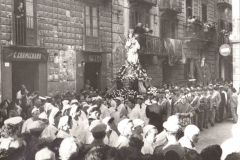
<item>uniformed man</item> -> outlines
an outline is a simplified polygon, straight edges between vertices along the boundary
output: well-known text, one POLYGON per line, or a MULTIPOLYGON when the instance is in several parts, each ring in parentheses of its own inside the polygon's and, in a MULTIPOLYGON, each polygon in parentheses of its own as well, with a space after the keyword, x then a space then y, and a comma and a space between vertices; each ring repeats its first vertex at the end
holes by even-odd
POLYGON ((211 103, 210 108, 211 116, 210 118, 211 126, 214 126, 216 115, 216 110, 220 101, 220 99, 219 99, 216 86, 213 87, 213 91, 210 101, 210 105, 211 103))
POLYGON ((194 123, 197 127, 198 125, 198 120, 199 108, 200 102, 198 94, 198 90, 196 89, 195 88, 195 93, 194 91, 192 95, 193 99, 190 104, 193 108, 195 112, 195 115, 193 117, 193 125, 194 123))
POLYGON ((204 128, 208 129, 208 126, 210 114, 210 101, 212 94, 211 88, 209 87, 206 88, 207 91, 205 91, 205 88, 203 93, 206 98, 206 105, 204 115, 204 128))
POLYGON ((162 107, 160 108, 163 108, 163 121, 166 121, 169 116, 171 116, 171 111, 172 113, 170 103, 168 99, 166 98, 165 93, 163 89, 160 89, 158 92, 158 105, 162 107))
POLYGON ((207 101, 206 103, 206 98, 204 94, 205 90, 206 89, 198 88, 198 96, 200 97, 199 100, 200 101, 198 119, 198 126, 201 132, 203 129, 203 128, 204 124, 203 126, 205 111, 206 105, 207 101), (204 93, 203 91, 204 89, 204 93))
POLYGON ((137 103, 135 107, 136 108, 138 109, 140 118, 141 119, 144 121, 145 125, 149 123, 149 120, 146 115, 146 107, 147 107, 145 103, 144 102, 144 97, 141 95, 137 95, 137 103))

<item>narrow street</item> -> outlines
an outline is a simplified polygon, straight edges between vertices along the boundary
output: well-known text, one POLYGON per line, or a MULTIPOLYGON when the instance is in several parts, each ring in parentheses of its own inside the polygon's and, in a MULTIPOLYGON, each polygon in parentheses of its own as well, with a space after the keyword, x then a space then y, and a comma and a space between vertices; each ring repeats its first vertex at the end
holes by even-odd
POLYGON ((220 123, 216 123, 213 128, 210 125, 209 129, 203 129, 205 130, 201 132, 199 143, 196 146, 198 152, 200 153, 202 149, 203 149, 208 146, 212 144, 217 144, 221 145, 224 141, 232 137, 232 135, 231 131, 234 124, 233 123, 229 121, 227 121, 220 123))

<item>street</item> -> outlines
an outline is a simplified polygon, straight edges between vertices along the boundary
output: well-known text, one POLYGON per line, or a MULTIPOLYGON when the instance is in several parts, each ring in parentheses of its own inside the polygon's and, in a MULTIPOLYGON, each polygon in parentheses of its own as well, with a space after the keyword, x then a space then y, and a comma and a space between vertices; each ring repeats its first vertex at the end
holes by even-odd
POLYGON ((227 121, 220 123, 216 123, 213 128, 210 125, 209 129, 203 129, 205 130, 201 132, 200 139, 197 145, 196 146, 198 152, 200 153, 202 149, 203 149, 208 146, 212 144, 217 144, 221 145, 224 141, 232 137, 232 135, 231 131, 234 124, 233 123, 229 121, 227 121))

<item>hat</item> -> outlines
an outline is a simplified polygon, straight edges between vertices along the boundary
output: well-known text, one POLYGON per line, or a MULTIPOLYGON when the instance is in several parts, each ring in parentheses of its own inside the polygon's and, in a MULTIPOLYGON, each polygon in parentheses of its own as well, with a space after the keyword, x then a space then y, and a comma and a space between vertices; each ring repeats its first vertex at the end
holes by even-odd
POLYGON ((39 96, 39 99, 42 100, 47 100, 47 98, 45 97, 39 96))
POLYGON ((132 122, 132 120, 128 119, 123 119, 123 120, 119 122, 117 127, 119 132, 121 133, 119 134, 123 134, 123 132, 125 128, 129 122, 132 122))
POLYGON ((10 118, 4 121, 4 124, 7 125, 16 125, 22 122, 22 117, 14 117, 10 118))
POLYGON ((168 131, 173 132, 177 132, 180 128, 181 127, 177 124, 170 121, 167 121, 163 123, 163 127, 168 131))
POLYGON ((152 129, 156 129, 156 127, 152 125, 145 125, 147 126, 143 127, 143 132, 144 138, 148 132, 152 129))
POLYGON ((45 124, 40 122, 41 121, 35 121, 31 123, 27 126, 27 130, 32 131, 30 130, 35 131, 43 131, 45 128, 45 124))
POLYGON ((38 108, 34 107, 31 112, 32 113, 36 112, 37 111, 41 112, 40 111, 38 108))
POLYGON ((222 84, 221 86, 220 84, 219 88, 223 88, 222 84))
POLYGON ((78 100, 74 99, 71 101, 71 105, 74 103, 78 103, 78 100))
POLYGON ((64 116, 60 118, 58 126, 58 129, 61 129, 68 124, 69 118, 69 116, 64 116))
POLYGON ((51 97, 49 96, 45 96, 46 99, 51 99, 51 97))
POLYGON ((98 120, 96 120, 92 122, 89 128, 90 132, 92 132, 94 134, 102 133, 106 131, 107 127, 107 125, 98 120))
POLYGON ((44 105, 44 109, 47 113, 47 111, 52 109, 53 108, 55 107, 50 103, 47 103, 44 105))
POLYGON ((46 112, 42 112, 39 116, 39 117, 37 118, 42 119, 48 120, 48 114, 47 116, 46 112))
POLYGON ((68 105, 64 105, 62 111, 62 113, 64 113, 66 109, 67 110, 71 108, 71 105, 67 104, 68 105))
POLYGON ((212 87, 213 87, 213 84, 210 84, 207 86, 212 87))
POLYGON ((141 95, 137 95, 137 99, 143 99, 145 98, 141 95))
POLYGON ((76 112, 78 108, 78 106, 74 104, 75 105, 72 105, 70 112, 70 116, 74 116, 74 115, 76 112))
POLYGON ((101 121, 105 124, 108 125, 108 124, 110 120, 114 120, 114 118, 112 117, 106 117, 101 121))
POLYGON ((113 99, 116 100, 122 101, 122 98, 121 97, 117 97, 113 99))
POLYGON ((88 119, 92 119, 97 120, 98 119, 96 115, 96 112, 98 111, 96 111, 92 112, 92 113, 88 118, 88 119))
POLYGON ((138 126, 144 125, 144 121, 140 119, 134 119, 133 122, 134 128, 138 126))
POLYGON ((54 152, 53 152, 49 149, 47 148, 48 147, 44 148, 39 151, 35 154, 35 160, 55 160, 55 156, 54 152))
POLYGON ((63 99, 62 104, 65 105, 69 104, 69 101, 68 100, 64 100, 63 99))

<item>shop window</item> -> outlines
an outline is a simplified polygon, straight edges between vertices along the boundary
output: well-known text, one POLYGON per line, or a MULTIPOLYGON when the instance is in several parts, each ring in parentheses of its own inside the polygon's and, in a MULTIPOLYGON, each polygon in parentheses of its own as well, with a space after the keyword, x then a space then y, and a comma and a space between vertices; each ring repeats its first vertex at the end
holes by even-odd
POLYGON ((99 8, 95 7, 86 6, 85 9, 85 22, 86 26, 85 24, 86 30, 86 36, 94 37, 98 37, 99 33, 98 32, 99 25, 98 24, 98 9, 99 8))
POLYGON ((202 4, 202 22, 207 22, 207 5, 206 4, 202 4))
POLYGON ((193 6, 192 8, 193 4, 192 6, 192 0, 186 0, 186 19, 190 18, 188 17, 192 18, 193 14, 193 6))

